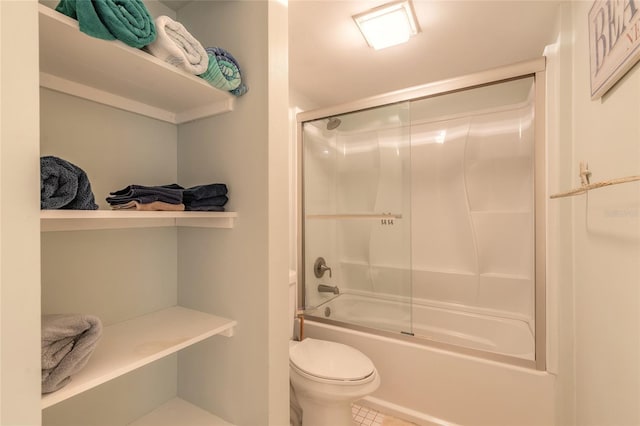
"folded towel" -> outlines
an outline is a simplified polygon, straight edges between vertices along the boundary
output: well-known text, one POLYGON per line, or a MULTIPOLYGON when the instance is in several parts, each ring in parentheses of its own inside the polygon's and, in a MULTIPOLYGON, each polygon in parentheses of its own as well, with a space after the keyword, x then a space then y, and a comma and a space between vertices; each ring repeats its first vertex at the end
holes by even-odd
POLYGON ((223 206, 228 202, 228 197, 224 195, 215 197, 211 197, 197 200, 184 201, 185 206, 190 207, 195 207, 218 206, 223 206))
POLYGON ((205 211, 222 212, 226 209, 222 206, 193 206, 185 205, 185 211, 205 211))
POLYGON ((209 58, 209 64, 206 72, 198 76, 207 81, 211 86, 228 91, 237 96, 240 96, 247 92, 248 89, 242 80, 242 74, 239 65, 233 56, 227 51, 221 48, 215 47, 208 47, 205 49, 209 58))
POLYGON ((194 186, 186 189, 176 183, 156 186, 130 185, 120 190, 112 192, 106 199, 114 210, 122 209, 178 211, 182 210, 193 211, 224 211, 224 206, 228 201, 227 195, 228 190, 226 184, 218 183, 194 186))
POLYGON ((172 204, 160 201, 156 201, 148 203, 141 203, 137 201, 132 201, 122 204, 118 204, 112 205, 112 209, 117 210, 127 210, 150 211, 185 211, 185 208, 184 204, 172 204))
POLYGON ((186 201, 195 200, 199 200, 207 198, 220 196, 222 195, 226 195, 228 190, 225 184, 217 183, 214 184, 200 185, 184 189, 183 194, 183 199, 186 201))
POLYGON ((155 21, 157 36, 156 40, 145 48, 154 56, 164 61, 195 75, 204 73, 207 69, 209 60, 206 52, 200 42, 193 37, 185 28, 181 23, 175 21, 167 16, 160 16, 155 21))
POLYGON ((157 186, 130 185, 120 190, 110 193, 111 196, 106 198, 106 201, 113 205, 116 204, 124 204, 133 201, 143 204, 159 201, 172 204, 182 204, 182 189, 176 189, 173 185, 157 186))
POLYGON ((41 178, 40 188, 41 190, 41 209, 63 209, 94 210, 98 208, 90 184, 89 180, 85 172, 77 166, 67 161, 57 157, 51 156, 46 156, 40 158, 41 178))
POLYGON ((80 31, 97 38, 108 40, 117 39, 132 47, 139 48, 147 45, 156 39, 156 30, 154 22, 143 2, 139 0, 61 0, 55 10, 79 21, 80 31))
POLYGON ((43 315, 41 323, 42 328, 41 332, 42 346, 41 358, 42 366, 42 393, 47 393, 55 391, 63 387, 71 380, 71 376, 81 370, 87 363, 97 344, 102 332, 102 325, 99 318, 89 315, 43 315))

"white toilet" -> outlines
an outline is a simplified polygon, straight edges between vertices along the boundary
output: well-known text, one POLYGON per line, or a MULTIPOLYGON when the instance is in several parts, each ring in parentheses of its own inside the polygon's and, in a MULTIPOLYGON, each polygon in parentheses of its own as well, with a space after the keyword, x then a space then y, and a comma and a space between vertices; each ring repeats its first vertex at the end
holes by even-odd
POLYGON ((306 338, 301 341, 289 341, 289 352, 290 378, 298 403, 302 409, 302 426, 350 426, 354 424, 351 412, 351 403, 375 391, 380 386, 380 379, 377 371, 371 360, 361 352, 350 346, 334 342, 306 338))

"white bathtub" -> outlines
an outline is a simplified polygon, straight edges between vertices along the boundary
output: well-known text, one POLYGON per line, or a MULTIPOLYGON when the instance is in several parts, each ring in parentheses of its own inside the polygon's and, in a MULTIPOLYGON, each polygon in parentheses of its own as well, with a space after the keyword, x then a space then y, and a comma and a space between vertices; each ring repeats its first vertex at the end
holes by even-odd
POLYGON ((394 332, 412 333, 417 338, 515 357, 528 360, 535 360, 535 338, 527 322, 523 320, 443 308, 416 303, 410 304, 405 302, 345 293, 334 298, 307 313, 316 317, 394 332))
MULTIPOLYGON (((421 425, 526 426, 554 425, 554 376, 537 370, 420 343, 417 337, 400 339, 315 321, 307 314, 304 329, 305 336, 339 342, 353 346, 371 358, 381 375, 381 387, 373 394, 360 403, 421 425)), ((503 327, 502 322, 482 319, 464 312, 452 313, 443 312, 439 309, 424 309, 424 312, 416 313, 414 320, 424 315, 434 321, 428 327, 416 326, 413 330, 452 343, 477 344, 485 349, 498 347, 502 341, 491 332, 483 331, 480 339, 478 330, 490 326, 503 327), (451 326, 441 327, 445 324, 470 321, 461 329, 453 330, 451 326)), ((331 308, 333 319, 342 321, 341 315, 346 315, 352 323, 356 312, 361 325, 384 326, 389 330, 389 322, 383 321, 375 309, 399 310, 395 313, 409 313, 407 307, 382 300, 367 300, 357 296, 343 294, 318 308, 316 312, 323 315, 325 307, 331 308), (375 310, 363 310, 361 305, 367 305, 375 310)), ((499 351, 521 354, 531 353, 531 346, 515 349, 508 345, 499 351)), ((513 329, 519 332, 522 327, 518 326, 513 329)))

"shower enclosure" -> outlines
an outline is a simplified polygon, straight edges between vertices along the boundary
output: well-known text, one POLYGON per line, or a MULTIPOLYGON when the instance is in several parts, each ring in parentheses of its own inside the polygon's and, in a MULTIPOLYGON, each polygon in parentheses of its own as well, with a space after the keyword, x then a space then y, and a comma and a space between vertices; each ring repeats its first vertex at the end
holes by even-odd
POLYGON ((537 60, 483 73, 411 89, 336 108, 301 113, 298 117, 300 142, 301 185, 300 303, 308 319, 395 337, 544 370, 544 154, 542 96, 544 92, 544 60, 537 60))

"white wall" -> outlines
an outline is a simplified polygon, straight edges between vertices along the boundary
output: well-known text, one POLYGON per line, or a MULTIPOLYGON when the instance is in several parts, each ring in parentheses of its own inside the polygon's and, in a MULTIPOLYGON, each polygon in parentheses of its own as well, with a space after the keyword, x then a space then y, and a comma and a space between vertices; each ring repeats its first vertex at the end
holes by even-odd
MULTIPOLYGON (((547 368, 549 372, 556 374, 555 389, 556 389, 555 422, 558 426, 575 424, 575 379, 573 366, 574 340, 573 275, 573 252, 572 233, 573 213, 571 201, 548 200, 547 275, 547 368)), ((572 169, 573 157, 571 118, 571 101, 572 85, 566 83, 572 79, 571 44, 573 39, 571 25, 571 5, 567 3, 561 9, 557 20, 558 34, 556 42, 548 47, 545 52, 547 59, 547 122, 548 192, 553 193, 564 190, 577 183, 572 169)))
POLYGON ((178 10, 178 19, 189 23, 189 31, 205 46, 219 46, 231 52, 238 61, 249 90, 244 96, 237 98, 234 112, 179 126, 178 177, 183 186, 212 182, 226 182, 229 188, 229 210, 238 212, 239 216, 233 230, 180 229, 179 234, 179 281, 186 284, 179 289, 178 300, 182 305, 236 319, 238 323, 236 335, 231 339, 211 339, 195 348, 180 352, 178 394, 238 425, 288 425, 288 237, 287 146, 289 135, 287 77, 287 8, 279 2, 210 1, 192 3, 178 10), (203 369, 201 361, 215 359, 203 369))
POLYGON ((40 294, 39 237, 38 154, 38 87, 35 83, 38 79, 38 35, 37 3, 33 1, 1 1, 0 6, 0 50, 2 54, 0 69, 0 184, 0 325, 0 425, 31 425, 39 423, 40 396, 32 391, 40 386, 41 372, 33 367, 40 364, 40 294))
MULTIPOLYGON (((571 253, 561 259, 563 264, 573 263, 573 282, 558 281, 559 396, 557 411, 558 424, 594 425, 640 425, 640 264, 640 187, 638 183, 627 184, 601 189, 569 199, 551 200, 565 206, 558 211, 559 223, 566 223, 563 217, 570 205, 572 226, 570 233, 565 230, 559 238, 559 246, 570 245, 571 253), (573 318, 565 316, 573 311, 573 318), (565 338, 574 342, 564 342, 565 338)), ((566 101, 559 112, 564 116, 571 112, 571 138, 556 141, 572 145, 571 156, 561 149, 562 162, 556 161, 559 175, 571 168, 572 186, 579 186, 578 163, 582 160, 588 161, 593 182, 640 173, 640 72, 637 65, 600 100, 590 100, 588 14, 592 2, 571 2, 569 19, 563 22, 563 33, 571 34, 572 45, 561 48, 560 62, 566 71, 565 60, 570 57, 572 71, 561 83, 571 86, 569 106, 566 101)), ((566 278, 572 273, 560 272, 559 276, 566 278)), ((552 187, 551 192, 569 189, 552 187)), ((566 137, 566 129, 559 132, 566 137)))
MULTIPOLYGON (((640 425, 640 300, 640 183, 630 183, 597 191, 573 199, 574 216, 574 248, 576 411, 576 424, 583 426, 608 424, 615 425, 640 425)), ((573 56, 573 130, 574 152, 573 159, 574 177, 578 160, 587 160, 595 181, 640 174, 640 70, 637 65, 600 101, 590 101, 590 95, 587 16, 591 5, 586 2, 575 2, 573 16, 574 39, 573 56)))

